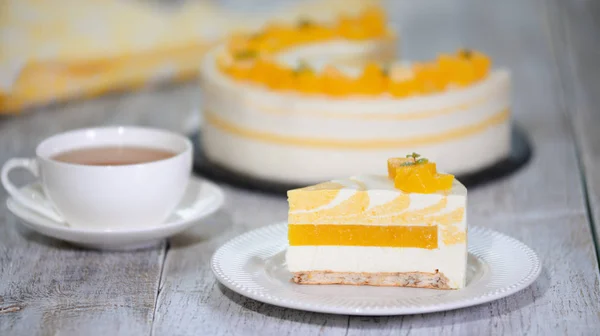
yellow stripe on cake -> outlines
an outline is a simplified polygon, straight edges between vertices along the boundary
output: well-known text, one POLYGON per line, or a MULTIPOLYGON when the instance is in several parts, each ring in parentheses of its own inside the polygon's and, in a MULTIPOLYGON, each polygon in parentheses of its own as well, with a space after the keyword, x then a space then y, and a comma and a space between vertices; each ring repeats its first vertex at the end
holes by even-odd
POLYGON ((370 139, 352 140, 332 139, 290 136, 256 130, 245 127, 219 117, 216 113, 207 110, 204 115, 205 121, 212 126, 224 132, 244 138, 262 142, 287 146, 317 148, 328 148, 332 149, 357 150, 399 148, 411 148, 419 146, 433 145, 463 138, 487 131, 489 129, 505 122, 510 119, 510 109, 505 109, 494 114, 482 120, 479 120, 472 124, 451 129, 440 133, 395 139, 370 139))
POLYGON ((291 196, 289 198, 289 207, 290 211, 307 210, 313 210, 329 204, 336 198, 340 190, 345 187, 341 184, 333 182, 327 182, 303 188, 291 192, 291 196))

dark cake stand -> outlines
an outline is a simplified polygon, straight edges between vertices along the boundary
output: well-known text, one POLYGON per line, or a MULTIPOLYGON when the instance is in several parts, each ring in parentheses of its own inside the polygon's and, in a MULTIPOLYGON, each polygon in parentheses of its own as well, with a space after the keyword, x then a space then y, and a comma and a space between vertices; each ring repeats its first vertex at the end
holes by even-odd
MULTIPOLYGON (((201 142, 198 132, 190 137, 194 144, 194 172, 197 174, 212 180, 223 182, 236 187, 258 191, 282 195, 286 194, 287 190, 303 187, 305 185, 300 185, 262 179, 232 171, 209 161, 202 150, 201 142)), ((468 174, 457 175, 456 178, 460 181, 468 188, 473 188, 505 177, 515 172, 525 165, 530 160, 533 150, 529 139, 525 131, 517 125, 513 125, 512 130, 512 150, 510 156, 492 165, 468 174)))

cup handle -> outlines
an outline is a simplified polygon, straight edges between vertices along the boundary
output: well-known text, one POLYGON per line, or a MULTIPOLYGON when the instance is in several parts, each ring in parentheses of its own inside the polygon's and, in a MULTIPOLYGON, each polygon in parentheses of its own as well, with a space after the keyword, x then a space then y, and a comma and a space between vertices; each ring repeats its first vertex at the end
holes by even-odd
POLYGON ((53 209, 38 202, 27 196, 16 187, 9 179, 8 175, 11 170, 18 168, 22 168, 27 170, 37 178, 39 177, 39 167, 37 162, 35 159, 23 158, 13 158, 6 162, 3 166, 0 174, 2 185, 13 198, 22 205, 48 218, 60 223, 64 223, 64 221, 53 209))

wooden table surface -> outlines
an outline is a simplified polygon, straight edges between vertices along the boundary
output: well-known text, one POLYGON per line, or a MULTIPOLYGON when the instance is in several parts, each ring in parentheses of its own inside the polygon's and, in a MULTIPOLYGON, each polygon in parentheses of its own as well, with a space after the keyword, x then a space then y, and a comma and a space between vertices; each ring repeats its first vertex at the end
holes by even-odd
MULTIPOLYGON (((529 165, 510 177, 470 191, 468 214, 470 224, 488 227, 518 238, 536 250, 544 264, 542 274, 532 286, 510 297, 476 307, 424 315, 388 317, 355 317, 319 314, 280 308, 242 297, 218 284, 209 268, 209 260, 215 249, 238 233, 286 219, 287 204, 285 198, 260 194, 223 185, 227 199, 224 207, 204 223, 214 228, 211 232, 201 234, 192 229, 152 249, 126 253, 83 250, 25 229, 3 204, 0 208, 0 335, 255 335, 432 335, 524 335, 596 335, 600 327, 600 281, 597 252, 600 217, 600 118, 600 5, 598 1, 519 0, 393 1, 388 2, 391 17, 402 31, 402 55, 409 58, 429 58, 442 51, 450 51, 466 45, 491 53, 497 65, 511 67, 514 80, 514 119, 528 131, 536 151, 529 165)), ((0 164, 12 157, 32 156, 39 140, 63 130, 97 125, 132 124, 160 127, 181 132, 190 132, 198 121, 196 111, 201 98, 194 83, 38 109, 19 116, 0 119, 0 164)), ((13 174, 21 183, 32 180, 25 174, 13 174)), ((6 199, 5 190, 0 190, 0 199, 6 199)))

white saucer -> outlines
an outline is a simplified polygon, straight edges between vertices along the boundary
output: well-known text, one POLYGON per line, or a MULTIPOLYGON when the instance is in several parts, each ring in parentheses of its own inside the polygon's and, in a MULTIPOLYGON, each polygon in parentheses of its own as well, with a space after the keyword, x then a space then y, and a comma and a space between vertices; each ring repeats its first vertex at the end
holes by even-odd
POLYGON ((329 285, 318 286, 312 285, 297 285, 291 281, 292 274, 287 271, 285 263, 285 251, 287 247, 287 225, 283 223, 254 230, 233 239, 217 250, 211 259, 211 267, 218 280, 228 288, 240 294, 259 301, 283 307, 323 313, 358 315, 394 315, 417 314, 442 311, 477 305, 499 299, 515 293, 529 286, 540 275, 541 265, 535 252, 519 241, 494 231, 477 227, 469 228, 468 235, 468 273, 467 286, 460 290, 441 290, 410 288, 329 285))
MULTIPOLYGON (((178 233, 198 223, 199 220, 213 213, 220 208, 224 201, 224 196, 220 188, 213 183, 206 180, 191 177, 184 197, 171 216, 164 224, 157 226, 140 229, 116 230, 101 230, 73 228, 52 220, 36 213, 23 206, 12 198, 8 198, 6 203, 8 208, 13 214, 22 219, 22 223, 29 228, 47 236, 89 248, 109 250, 128 250, 142 248, 157 244, 163 239, 178 233)), ((33 198, 41 192, 41 185, 36 182, 21 188, 33 198)))

